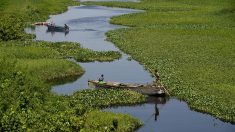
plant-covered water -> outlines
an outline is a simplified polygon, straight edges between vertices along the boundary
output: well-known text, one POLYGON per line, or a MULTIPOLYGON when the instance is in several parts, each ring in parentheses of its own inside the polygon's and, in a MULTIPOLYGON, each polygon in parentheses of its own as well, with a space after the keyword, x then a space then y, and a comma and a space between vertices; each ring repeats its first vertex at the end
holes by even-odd
MULTIPOLYGON (((98 6, 80 6, 78 7, 70 7, 67 12, 57 15, 53 15, 48 21, 52 21, 58 25, 62 25, 67 24, 71 29, 69 33, 59 32, 48 32, 47 27, 39 26, 32 30, 27 28, 27 32, 36 34, 36 40, 53 41, 64 41, 79 42, 84 47, 99 51, 106 50, 111 50, 120 51, 112 43, 105 41, 105 32, 118 28, 120 28, 120 26, 108 24, 110 17, 130 13, 136 12, 136 10, 113 8, 98 6)), ((223 122, 209 115, 193 111, 189 109, 186 103, 175 99, 157 98, 149 98, 149 102, 141 105, 110 108, 105 109, 105 111, 110 111, 130 114, 143 121, 146 124, 137 131, 160 131, 164 132, 169 131, 220 131, 235 131, 235 126, 229 123, 223 122)), ((73 82, 64 84, 62 85, 54 86, 52 91, 61 94, 70 94, 81 89, 87 88, 87 79, 97 79, 103 73, 105 77, 105 80, 122 82, 143 83, 151 83, 154 79, 139 63, 133 60, 129 61, 127 55, 123 53, 123 57, 119 60, 108 62, 79 63, 86 71, 82 77, 73 82)))

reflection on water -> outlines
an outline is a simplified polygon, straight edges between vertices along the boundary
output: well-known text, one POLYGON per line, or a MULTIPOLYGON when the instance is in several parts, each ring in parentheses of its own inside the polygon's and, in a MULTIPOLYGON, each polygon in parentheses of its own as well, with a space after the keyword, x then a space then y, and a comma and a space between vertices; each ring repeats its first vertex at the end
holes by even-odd
POLYGON ((65 31, 61 32, 55 31, 46 30, 46 33, 50 33, 52 37, 56 34, 54 33, 63 33, 65 36, 69 34, 69 31, 63 32, 65 31))
POLYGON ((147 100, 146 103, 148 104, 152 104, 154 107, 154 111, 152 115, 154 115, 154 121, 157 121, 159 114, 159 109, 158 104, 166 104, 166 102, 170 99, 167 97, 158 97, 148 96, 146 100, 147 100))
POLYGON ((157 106, 157 104, 155 104, 155 121, 157 121, 157 117, 159 116, 159 110, 157 106))
POLYGON ((129 114, 143 121, 144 125, 136 131, 143 132, 198 132, 200 131, 205 132, 234 132, 235 128, 235 125, 228 123, 223 122, 209 115, 193 111, 189 109, 186 103, 175 99, 169 99, 161 97, 151 97, 148 101, 147 103, 141 105, 131 106, 124 106, 109 108, 104 109, 104 111, 109 111, 117 113, 124 113, 129 114))

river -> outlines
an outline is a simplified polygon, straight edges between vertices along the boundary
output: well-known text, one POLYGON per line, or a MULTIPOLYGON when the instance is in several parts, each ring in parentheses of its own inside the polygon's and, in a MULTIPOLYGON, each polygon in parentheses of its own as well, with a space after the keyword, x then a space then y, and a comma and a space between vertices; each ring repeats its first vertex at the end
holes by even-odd
MULTIPOLYGON (((81 43, 82 47, 100 51, 109 51, 107 50, 120 51, 122 54, 122 58, 111 62, 105 62, 77 63, 83 67, 86 71, 84 75, 73 82, 55 86, 53 86, 52 91, 58 94, 70 95, 79 90, 88 88, 88 79, 97 79, 102 74, 104 74, 105 80, 121 82, 142 83, 142 84, 151 83, 154 79, 149 72, 144 69, 144 67, 134 60, 128 60, 129 55, 125 54, 116 47, 111 42, 105 41, 106 37, 105 32, 119 28, 124 28, 126 27, 109 24, 110 17, 131 13, 139 12, 138 10, 114 8, 110 8, 101 6, 90 6, 83 5, 79 6, 68 7, 67 11, 61 14, 55 15, 51 15, 48 22, 54 21, 57 25, 62 25, 67 24, 70 28, 69 33, 57 32, 48 32, 46 27, 37 25, 35 29, 26 28, 26 32, 35 34, 37 40, 56 42, 66 41, 73 42, 77 42, 81 43)), ((187 132, 202 131, 225 132, 235 132, 235 125, 221 121, 209 115, 190 110, 185 102, 172 98, 169 99, 165 98, 155 98, 151 97, 147 103, 141 105, 131 106, 123 106, 104 109, 104 111, 110 111, 120 113, 126 113, 134 116, 144 122, 144 126, 137 130, 141 132, 149 131, 167 132, 176 131, 187 132)))

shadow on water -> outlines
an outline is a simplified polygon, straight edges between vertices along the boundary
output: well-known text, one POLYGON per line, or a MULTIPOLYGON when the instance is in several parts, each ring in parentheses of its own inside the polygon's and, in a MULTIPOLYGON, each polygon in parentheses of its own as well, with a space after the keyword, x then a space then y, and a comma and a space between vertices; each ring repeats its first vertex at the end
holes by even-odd
POLYGON ((74 32, 79 31, 83 31, 84 32, 91 31, 95 31, 97 30, 89 29, 79 29, 81 30, 77 29, 70 29, 70 30, 65 32, 63 31, 54 31, 46 30, 46 33, 50 33, 52 37, 57 33, 60 33, 61 35, 61 33, 65 35, 65 36, 69 34, 69 32, 71 32, 76 31, 74 32))
POLYGON ((65 36, 69 34, 69 31, 64 31, 66 32, 62 31, 53 31, 47 30, 46 33, 50 33, 52 37, 53 35, 54 37, 55 33, 63 33, 65 36))
MULTIPOLYGON (((111 111, 119 113, 127 113, 143 121, 145 125, 137 131, 147 131, 170 132, 174 131, 187 132, 209 131, 218 132, 235 132, 235 126, 221 121, 209 115, 193 111, 189 109, 186 103, 175 99, 148 97, 146 103, 140 105, 130 106, 122 106, 103 109, 106 111, 111 111)), ((111 8, 100 6, 80 6, 76 7, 69 7, 67 12, 57 15, 52 15, 48 21, 52 21, 59 25, 64 25, 65 23, 70 27, 71 31, 67 34, 60 32, 47 32, 47 27, 37 25, 35 29, 26 29, 26 32, 36 34, 36 40, 41 40, 53 42, 69 41, 70 42, 77 42, 81 43, 82 47, 100 51, 108 51, 106 50, 120 51, 110 42, 105 41, 105 32, 122 27, 120 26, 109 24, 109 19, 113 16, 121 15, 129 13, 138 12, 135 10, 127 9, 111 8)), ((86 71, 84 75, 75 81, 59 85, 53 86, 52 91, 58 94, 72 94, 77 91, 88 87, 88 79, 97 79, 103 73, 106 81, 113 81, 133 83, 151 83, 154 79, 149 72, 135 60, 129 60, 129 56, 123 53, 122 54, 122 58, 112 62, 105 62, 77 63, 83 67, 86 71)))

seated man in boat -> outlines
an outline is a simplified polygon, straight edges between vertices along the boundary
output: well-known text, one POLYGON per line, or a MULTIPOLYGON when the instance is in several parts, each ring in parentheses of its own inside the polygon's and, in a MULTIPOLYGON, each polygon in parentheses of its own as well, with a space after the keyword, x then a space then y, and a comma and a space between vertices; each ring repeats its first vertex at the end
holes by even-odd
POLYGON ((48 25, 53 26, 55 26, 55 24, 52 20, 48 25))
POLYGON ((104 75, 102 74, 98 80, 99 82, 99 84, 104 84, 105 83, 104 80, 104 75))

